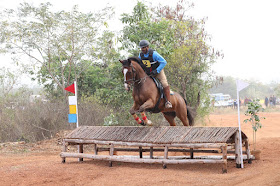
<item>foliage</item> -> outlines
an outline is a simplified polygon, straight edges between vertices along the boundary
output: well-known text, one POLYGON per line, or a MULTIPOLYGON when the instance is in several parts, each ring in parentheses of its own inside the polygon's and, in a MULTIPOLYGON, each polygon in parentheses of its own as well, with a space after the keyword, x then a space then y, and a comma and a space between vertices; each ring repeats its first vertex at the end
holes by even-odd
POLYGON ((17 81, 19 78, 19 76, 15 76, 17 75, 9 69, 8 69, 4 67, 0 68, 0 88, 1 86, 0 93, 0 97, 4 97, 8 96, 8 94, 12 91, 14 87, 17 83, 17 81))
POLYGON ((256 134, 257 130, 261 128, 262 127, 261 120, 261 119, 265 119, 265 117, 261 117, 259 116, 259 112, 264 110, 259 102, 260 100, 258 99, 254 99, 254 100, 248 103, 247 106, 248 107, 246 111, 245 110, 245 115, 250 117, 249 119, 245 119, 244 121, 245 123, 250 122, 251 122, 253 131, 253 138, 254 148, 255 150, 256 140, 256 134))
MULTIPOLYGON (((23 3, 16 12, 14 9, 4 11, 1 17, 0 27, 1 29, 0 40, 3 45, 2 51, 10 52, 18 57, 23 54, 31 59, 34 63, 33 68, 30 68, 30 73, 35 74, 34 66, 39 68, 38 76, 39 82, 47 87, 47 89, 54 91, 57 87, 66 96, 64 88, 79 78, 80 73, 84 71, 93 61, 97 60, 98 56, 95 52, 98 43, 96 42, 99 31, 106 22, 105 21, 111 16, 112 9, 108 7, 96 13, 83 13, 79 11, 77 6, 74 6, 71 12, 60 11, 58 12, 51 12, 51 3, 40 4, 39 8, 27 3, 23 3)), ((22 63, 21 58, 16 58, 17 62, 22 63)))
POLYGON ((215 51, 212 47, 207 44, 210 38, 204 29, 205 19, 199 20, 195 20, 192 18, 186 17, 187 8, 190 8, 194 5, 185 5, 183 1, 179 1, 176 7, 172 8, 168 6, 155 8, 151 11, 143 3, 138 2, 133 11, 132 15, 124 14, 122 16, 122 22, 126 24, 123 31, 123 37, 124 47, 130 47, 134 49, 129 51, 134 55, 138 55, 137 47, 140 40, 145 39, 149 40, 151 44, 150 47, 156 49, 168 62, 165 69, 169 82, 173 89, 179 92, 186 99, 189 104, 202 112, 206 113, 208 112, 206 108, 210 108, 205 104, 200 106, 200 101, 203 96, 207 101, 208 89, 211 87, 213 79, 210 67, 218 57, 222 56, 219 51, 215 51), (156 12, 154 15, 149 12, 156 12))
POLYGON ((116 117, 112 112, 110 115, 104 118, 104 126, 111 126, 118 125, 118 122, 116 117))
POLYGON ((140 40, 145 39, 149 40, 151 48, 156 48, 159 53, 164 56, 168 55, 172 49, 172 45, 174 36, 174 32, 169 26, 169 20, 163 19, 153 18, 147 6, 140 2, 137 3, 133 10, 132 15, 126 14, 122 14, 121 22, 127 25, 124 26, 123 33, 121 40, 124 49, 127 49, 132 55, 138 56, 139 52, 138 45, 140 40))

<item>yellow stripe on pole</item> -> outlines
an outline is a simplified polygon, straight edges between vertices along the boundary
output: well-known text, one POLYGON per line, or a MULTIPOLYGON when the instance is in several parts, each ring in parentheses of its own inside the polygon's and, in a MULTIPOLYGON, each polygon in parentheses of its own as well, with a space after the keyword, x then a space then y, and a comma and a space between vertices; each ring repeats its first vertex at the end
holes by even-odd
POLYGON ((77 111, 76 106, 77 105, 69 105, 69 113, 72 114, 76 114, 77 111))

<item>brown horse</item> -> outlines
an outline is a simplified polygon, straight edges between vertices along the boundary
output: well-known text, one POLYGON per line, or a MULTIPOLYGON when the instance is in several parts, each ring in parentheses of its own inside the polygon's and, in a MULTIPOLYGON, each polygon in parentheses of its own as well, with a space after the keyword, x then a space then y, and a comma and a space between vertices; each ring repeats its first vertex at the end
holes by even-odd
MULTIPOLYGON (((124 75, 124 85, 126 90, 129 91, 132 85, 133 87, 133 91, 132 96, 133 94, 134 103, 130 111, 137 123, 143 125, 152 125, 151 121, 146 118, 145 111, 157 112, 154 109, 161 95, 160 94, 156 85, 154 81, 151 77, 147 75, 140 65, 141 61, 138 57, 131 57, 126 60, 120 60, 123 66, 122 71, 124 75), (140 112, 142 117, 143 121, 137 116, 136 112, 140 112)), ((165 108, 165 101, 162 97, 158 105, 158 111, 162 112, 164 116, 171 126, 175 126, 175 120, 174 120, 176 116, 181 120, 184 126, 193 126, 194 119, 189 107, 186 102, 181 95, 175 92, 170 98, 173 106, 172 108, 165 108)))

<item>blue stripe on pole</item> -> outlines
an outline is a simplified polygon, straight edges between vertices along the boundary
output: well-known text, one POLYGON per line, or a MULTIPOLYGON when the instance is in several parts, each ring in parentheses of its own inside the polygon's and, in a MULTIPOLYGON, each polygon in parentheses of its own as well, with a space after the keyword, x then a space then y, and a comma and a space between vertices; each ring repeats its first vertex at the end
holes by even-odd
POLYGON ((77 114, 68 114, 68 122, 71 123, 77 123, 77 114))

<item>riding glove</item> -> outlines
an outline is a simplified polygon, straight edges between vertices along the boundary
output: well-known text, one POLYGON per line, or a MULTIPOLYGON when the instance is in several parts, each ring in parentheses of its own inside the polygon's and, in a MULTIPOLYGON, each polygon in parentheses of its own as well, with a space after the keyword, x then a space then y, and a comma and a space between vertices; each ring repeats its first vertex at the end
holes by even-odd
POLYGON ((157 70, 153 70, 151 73, 152 76, 156 76, 158 74, 157 70))

